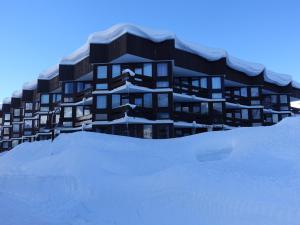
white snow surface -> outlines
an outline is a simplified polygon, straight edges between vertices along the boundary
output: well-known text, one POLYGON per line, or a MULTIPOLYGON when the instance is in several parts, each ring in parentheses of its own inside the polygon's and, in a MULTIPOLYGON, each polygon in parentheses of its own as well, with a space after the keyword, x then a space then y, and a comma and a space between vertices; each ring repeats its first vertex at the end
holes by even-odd
POLYGON ((1 225, 59 225, 64 224, 75 225, 130 225, 134 224, 143 225, 184 225, 203 225, 299 225, 300 217, 300 143, 299 136, 300 118, 286 118, 277 125, 271 127, 239 128, 229 131, 212 132, 181 138, 165 140, 150 140, 84 132, 60 135, 53 143, 49 141, 22 144, 11 151, 0 155, 0 211, 1 225))
POLYGON ((7 97, 3 99, 3 104, 10 104, 11 102, 11 97, 7 97))
MULTIPOLYGON (((285 86, 291 83, 292 81, 292 77, 290 75, 278 73, 270 70, 265 70, 264 77, 265 81, 281 86, 285 86)), ((294 84, 295 85, 297 82, 294 83, 294 84)))
POLYGON ((226 59, 227 59, 227 65, 233 69, 243 72, 248 75, 251 76, 256 76, 260 74, 264 71, 265 68, 264 65, 256 63, 248 62, 245 61, 241 59, 228 55, 226 59))
POLYGON ((15 91, 12 93, 12 97, 15 98, 21 98, 22 96, 22 90, 18 90, 16 91, 15 91))
POLYGON ((57 64, 40 73, 38 79, 46 80, 50 80, 59 74, 59 64, 57 64))

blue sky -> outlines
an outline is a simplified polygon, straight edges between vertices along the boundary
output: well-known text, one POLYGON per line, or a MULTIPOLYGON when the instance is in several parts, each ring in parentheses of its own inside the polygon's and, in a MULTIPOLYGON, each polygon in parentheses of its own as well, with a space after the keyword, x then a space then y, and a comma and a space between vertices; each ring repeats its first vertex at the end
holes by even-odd
POLYGON ((85 41, 90 33, 105 29, 117 23, 128 22, 156 29, 161 29, 173 31, 182 39, 208 46, 226 49, 231 55, 247 60, 261 63, 275 71, 290 74, 300 82, 300 1, 294 0, 279 1, 253 0, 249 1, 227 0, 169 1, 155 0, 141 1, 125 0, 127 1, 99 0, 28 0, 2 1, 0 7, 0 25, 1 29, 0 42, 0 101, 5 97, 10 96, 13 91, 21 88, 24 82, 36 79, 41 71, 59 62, 61 58, 81 46, 85 41))

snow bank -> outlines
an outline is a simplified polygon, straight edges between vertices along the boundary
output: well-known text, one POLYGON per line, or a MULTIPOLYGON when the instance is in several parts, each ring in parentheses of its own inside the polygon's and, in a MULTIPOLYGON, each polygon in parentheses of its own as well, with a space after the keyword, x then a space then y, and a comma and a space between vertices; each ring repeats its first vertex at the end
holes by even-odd
POLYGON ((59 74, 59 64, 55 65, 40 73, 38 79, 49 80, 53 78, 59 74))
POLYGON ((45 225, 63 224, 150 225, 156 224, 165 225, 200 224, 218 225, 222 224, 239 225, 298 225, 300 218, 300 145, 299 136, 300 118, 287 118, 277 125, 271 127, 241 128, 230 131, 212 132, 181 138, 165 140, 145 140, 111 135, 83 132, 61 135, 52 143, 48 141, 24 144, 7 153, 0 155, 0 211, 1 225, 16 224, 45 225))

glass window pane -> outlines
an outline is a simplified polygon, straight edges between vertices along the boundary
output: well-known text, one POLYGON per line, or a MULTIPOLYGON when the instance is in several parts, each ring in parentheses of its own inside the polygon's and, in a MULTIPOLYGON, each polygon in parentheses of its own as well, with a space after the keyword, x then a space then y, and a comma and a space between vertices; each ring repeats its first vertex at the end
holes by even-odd
POLYGON ((201 88, 205 88, 206 90, 207 86, 207 78, 201 78, 200 82, 201 88))
POLYGON ((252 115, 253 119, 260 119, 261 117, 261 113, 259 109, 252 109, 252 115))
POLYGON ((287 103, 288 101, 287 95, 280 95, 280 103, 287 103))
POLYGON ((112 96, 112 108, 116 108, 120 106, 120 95, 114 94, 112 96))
POLYGON ((241 111, 242 115, 242 119, 248 119, 248 109, 242 109, 241 111))
POLYGON ((40 123, 41 125, 45 125, 47 122, 47 116, 45 115, 41 115, 40 118, 40 123))
POLYGON ((201 105, 201 114, 203 115, 208 114, 208 103, 206 102, 202 102, 201 105))
POLYGON ((144 75, 147 76, 152 76, 152 64, 150 63, 145 63, 144 66, 144 75))
POLYGON ((212 80, 212 89, 221 89, 221 78, 219 77, 213 77, 212 80))
POLYGON ((258 97, 259 95, 259 91, 258 87, 252 87, 251 90, 251 96, 254 97, 258 97))
POLYGON ((107 66, 98 66, 97 69, 97 77, 98 79, 102 79, 107 78, 107 66))
POLYGON ((134 103, 136 106, 142 106, 143 102, 143 99, 140 97, 136 97, 134 103))
POLYGON ((105 109, 107 106, 106 96, 97 96, 97 109, 105 109))
POLYGON ((77 106, 76 109, 76 115, 77 119, 78 117, 82 117, 83 115, 83 106, 77 106))
POLYGON ((33 104, 31 103, 26 103, 25 105, 25 109, 28 110, 32 110, 33 108, 33 104))
POLYGON ((72 94, 73 92, 73 83, 65 83, 65 94, 72 94))
POLYGON ((152 94, 150 93, 146 93, 148 94, 144 94, 144 107, 148 108, 152 108, 152 94))
POLYGON ((105 90, 109 87, 108 86, 106 83, 102 83, 100 84, 96 84, 96 89, 101 90, 105 90))
POLYGON ((218 103, 220 102, 216 103, 213 103, 213 107, 214 113, 222 113, 222 103, 218 103))
POLYGON ((134 72, 136 73, 134 74, 142 75, 142 68, 140 67, 136 67, 138 68, 135 68, 134 72))
POLYGON ((158 103, 158 107, 168 107, 168 94, 159 94, 157 95, 158 103))
POLYGON ((45 94, 41 95, 41 104, 49 104, 49 95, 48 94, 45 94))
POLYGON ((271 103, 273 104, 277 104, 277 95, 271 95, 271 103))
POLYGON ((64 117, 67 118, 72 118, 72 107, 65 107, 64 110, 64 117))
POLYGON ((169 86, 169 82, 167 81, 158 81, 157 84, 157 88, 168 88, 169 86))
POLYGON ((157 76, 168 76, 168 67, 167 63, 158 63, 157 66, 157 76))
POLYGON ((241 88, 240 91, 242 97, 247 97, 248 96, 247 92, 247 88, 243 87, 245 88, 241 88))
POLYGON ((112 68, 112 77, 116 77, 120 75, 121 73, 121 69, 120 65, 113 65, 112 68))
POLYGON ((277 123, 279 121, 278 116, 278 114, 273 114, 272 117, 273 123, 277 123))

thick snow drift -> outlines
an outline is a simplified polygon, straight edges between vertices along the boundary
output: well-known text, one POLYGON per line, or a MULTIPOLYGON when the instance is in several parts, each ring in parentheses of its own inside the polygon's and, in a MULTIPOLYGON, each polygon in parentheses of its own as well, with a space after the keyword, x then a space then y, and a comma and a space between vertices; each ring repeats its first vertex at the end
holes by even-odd
POLYGON ((300 118, 289 118, 274 127, 241 128, 230 131, 206 133, 182 138, 167 140, 146 140, 102 134, 80 132, 72 134, 63 134, 52 143, 48 141, 24 144, 7 153, 0 155, 0 215, 1 225, 85 224, 92 225, 104 224, 109 225, 151 225, 155 224, 164 225, 203 225, 298 225, 300 220, 300 141, 299 136, 300 118))

